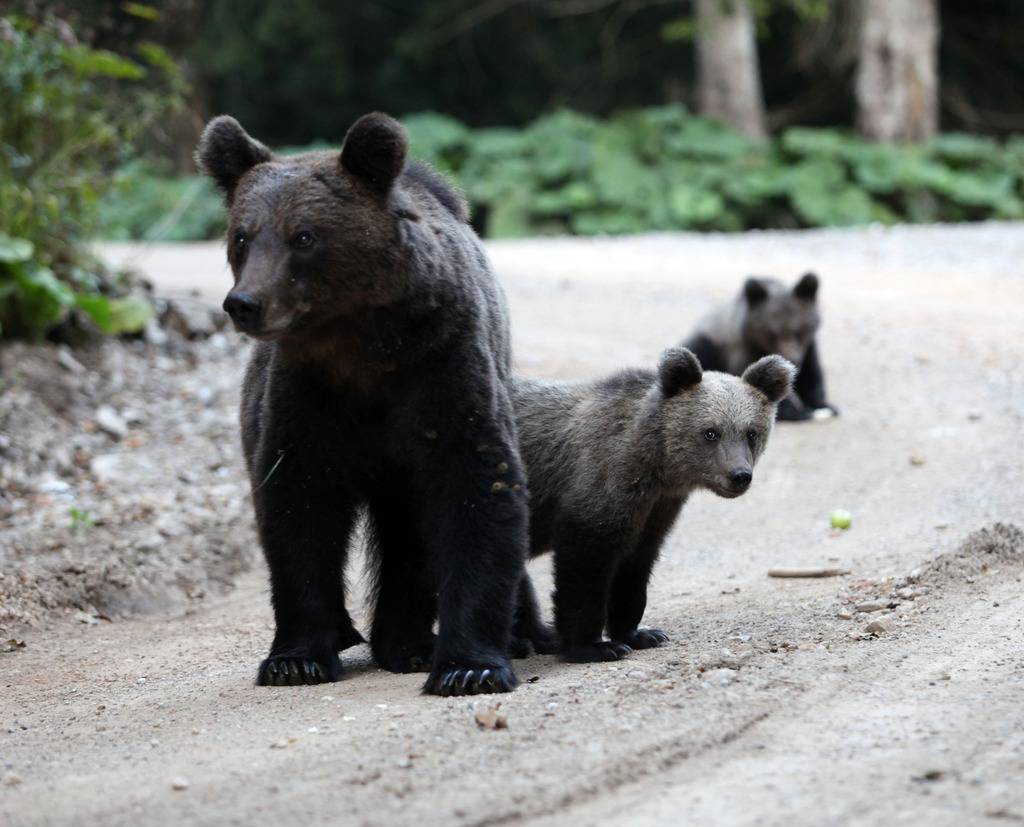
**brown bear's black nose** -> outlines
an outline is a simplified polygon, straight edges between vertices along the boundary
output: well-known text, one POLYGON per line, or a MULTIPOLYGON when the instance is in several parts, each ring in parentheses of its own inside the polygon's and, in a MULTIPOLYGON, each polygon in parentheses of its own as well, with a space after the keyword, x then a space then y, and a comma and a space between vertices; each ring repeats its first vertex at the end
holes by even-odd
POLYGON ((262 305, 260 301, 249 293, 229 293, 223 304, 223 309, 232 319, 238 329, 247 332, 252 332, 259 328, 262 311, 262 305))
POLYGON ((752 471, 745 469, 738 469, 733 471, 730 478, 732 486, 735 490, 744 491, 748 488, 752 480, 752 471))

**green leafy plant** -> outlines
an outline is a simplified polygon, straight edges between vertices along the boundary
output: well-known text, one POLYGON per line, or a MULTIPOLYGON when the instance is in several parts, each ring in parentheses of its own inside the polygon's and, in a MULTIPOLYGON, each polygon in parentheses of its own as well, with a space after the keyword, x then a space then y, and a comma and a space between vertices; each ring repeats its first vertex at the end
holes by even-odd
MULTIPOLYGON (((609 234, 664 230, 738 231, 751 228, 849 226, 877 223, 980 220, 1024 218, 1024 136, 1001 143, 977 136, 949 134, 923 145, 868 144, 843 129, 794 128, 769 141, 753 142, 728 128, 675 105, 623 112, 603 121, 567 111, 551 113, 520 129, 494 128, 472 130, 446 116, 426 113, 405 118, 413 155, 432 163, 464 189, 478 227, 490 238, 558 233, 609 234)), ((135 167, 121 173, 133 186, 114 190, 101 211, 107 237, 151 237, 153 223, 194 184, 192 179, 160 179, 135 167)), ((185 217, 163 230, 167 238, 210 238, 222 233, 222 213, 216 193, 209 187, 197 192, 185 217)))
MULTIPOLYGON (((123 163, 135 138, 164 112, 176 105, 183 84, 172 59, 156 44, 142 42, 131 58, 78 43, 67 24, 55 19, 40 20, 12 16, 0 18, 0 326, 0 335, 38 338, 75 308, 106 332, 117 333, 140 329, 148 317, 140 299, 117 294, 124 289, 86 251, 85 242, 94 235, 97 206, 110 185, 113 171, 123 163)), ((158 13, 145 4, 131 4, 140 15, 158 13)))
POLYGON ((70 529, 74 531, 80 531, 90 529, 94 527, 96 522, 95 517, 87 510, 79 509, 76 507, 72 507, 69 512, 70 516, 70 529))

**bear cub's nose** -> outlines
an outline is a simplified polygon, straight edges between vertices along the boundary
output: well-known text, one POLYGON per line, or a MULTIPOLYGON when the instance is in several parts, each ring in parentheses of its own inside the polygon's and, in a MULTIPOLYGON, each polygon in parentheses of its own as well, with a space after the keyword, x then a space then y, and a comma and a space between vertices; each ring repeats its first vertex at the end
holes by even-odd
POLYGON ((732 472, 730 477, 732 486, 735 490, 744 491, 748 488, 752 480, 752 471, 745 469, 737 469, 732 472))
POLYGON ((262 305, 260 301, 249 293, 229 293, 223 304, 223 309, 232 319, 237 329, 244 332, 253 332, 259 328, 262 311, 262 305))

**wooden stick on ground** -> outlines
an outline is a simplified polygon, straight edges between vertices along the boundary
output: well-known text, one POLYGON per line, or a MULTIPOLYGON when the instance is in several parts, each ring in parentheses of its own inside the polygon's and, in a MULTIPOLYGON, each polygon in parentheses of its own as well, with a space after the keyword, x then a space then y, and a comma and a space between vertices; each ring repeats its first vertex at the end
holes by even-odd
POLYGON ((808 568, 802 569, 780 568, 773 568, 768 571, 768 577, 779 578, 820 578, 840 576, 851 574, 849 570, 834 568, 808 568))

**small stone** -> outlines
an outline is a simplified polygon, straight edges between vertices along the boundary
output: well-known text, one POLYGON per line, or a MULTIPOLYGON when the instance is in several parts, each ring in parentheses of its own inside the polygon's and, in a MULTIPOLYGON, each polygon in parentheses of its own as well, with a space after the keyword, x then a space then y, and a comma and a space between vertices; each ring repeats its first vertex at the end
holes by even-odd
POLYGON ((50 479, 39 483, 36 487, 36 491, 41 494, 51 495, 59 499, 73 499, 73 490, 71 485, 65 481, 57 479, 50 479))
POLYGON ((397 767, 403 769, 408 769, 412 768, 413 764, 412 759, 408 756, 404 756, 396 762, 397 767))
POLYGON ((271 749, 282 749, 287 748, 288 744, 287 740, 278 740, 271 743, 270 746, 271 749))
POLYGON ((725 686, 734 682, 738 679, 738 675, 736 671, 728 668, 715 668, 702 673, 702 680, 716 686, 725 686))
POLYGON ((870 613, 881 611, 889 608, 888 603, 879 601, 868 601, 854 605, 855 610, 859 612, 870 613))
POLYGON ((877 619, 868 624, 865 628, 865 632, 872 634, 884 634, 891 631, 892 626, 890 622, 884 619, 877 619))
POLYGON ((151 317, 145 324, 143 331, 143 337, 148 344, 158 347, 161 347, 167 343, 168 337, 165 331, 161 328, 159 323, 156 318, 151 317))
POLYGON ((164 544, 164 540, 162 536, 159 532, 154 531, 144 535, 134 542, 134 547, 137 551, 144 552, 151 552, 157 550, 164 544))
POLYGON ((925 458, 916 455, 912 455, 909 459, 910 465, 914 467, 919 467, 924 466, 926 462, 925 458))
POLYGON ((75 375, 80 375, 86 372, 86 368, 73 356, 69 348, 65 345, 60 345, 57 350, 57 361, 64 369, 75 375))
POLYGON ((177 777, 171 780, 171 785, 172 789, 178 791, 182 791, 186 790, 190 787, 190 783, 188 779, 184 777, 177 777))
POLYGON ((507 716, 500 712, 498 706, 485 708, 476 712, 475 719, 477 726, 481 729, 495 730, 508 728, 507 716))
POLYGON ((192 340, 208 338, 225 326, 227 319, 226 315, 209 307, 204 302, 186 299, 174 299, 169 301, 161 320, 165 328, 176 332, 185 338, 192 340))
POLYGON ((837 618, 845 620, 849 620, 853 619, 853 614, 848 611, 839 611, 837 614, 837 618))
POLYGON ((9 771, 3 775, 3 785, 9 787, 14 787, 20 785, 23 779, 19 774, 13 771, 9 771))
POLYGON ((905 587, 897 589, 896 593, 899 598, 909 600, 914 599, 916 593, 914 589, 909 587, 905 587))
POLYGON ((111 407, 107 405, 103 405, 98 408, 95 413, 95 420, 98 427, 110 436, 117 440, 124 438, 127 434, 128 430, 127 422, 111 407))

